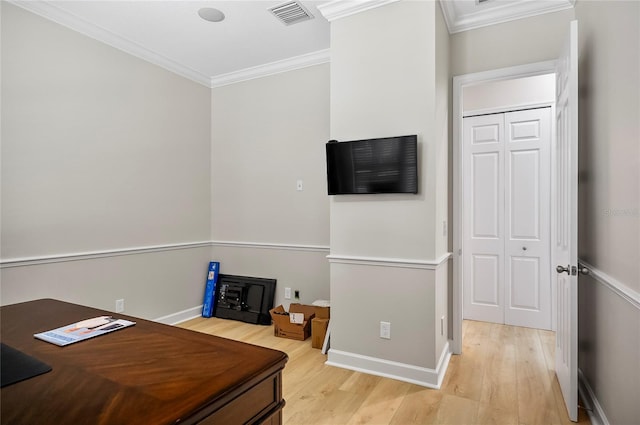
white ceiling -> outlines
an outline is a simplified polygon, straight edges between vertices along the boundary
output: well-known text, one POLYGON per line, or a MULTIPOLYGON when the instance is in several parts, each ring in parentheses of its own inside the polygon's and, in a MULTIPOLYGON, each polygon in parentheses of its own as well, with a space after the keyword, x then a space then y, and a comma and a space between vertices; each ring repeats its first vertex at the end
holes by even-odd
MULTIPOLYGON (((305 0, 301 2, 316 18, 288 26, 275 18, 267 9, 285 2, 284 0, 171 1, 145 0, 8 0, 12 3, 184 76, 208 86, 215 86, 280 71, 329 61, 329 22, 325 16, 331 20, 374 7, 380 6, 397 0, 305 0), (224 21, 215 23, 202 20, 197 13, 201 7, 215 7, 227 15, 224 21)), ((450 33, 573 6, 573 0, 491 0, 479 4, 474 0, 440 0, 450 33)))

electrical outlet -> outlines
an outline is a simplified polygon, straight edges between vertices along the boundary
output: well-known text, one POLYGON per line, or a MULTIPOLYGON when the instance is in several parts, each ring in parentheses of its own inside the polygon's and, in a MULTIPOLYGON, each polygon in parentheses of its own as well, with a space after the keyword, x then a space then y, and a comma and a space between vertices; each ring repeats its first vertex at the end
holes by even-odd
POLYGON ((380 338, 389 339, 391 339, 391 323, 382 321, 380 323, 380 338))
POLYGON ((291 299, 291 288, 289 287, 285 287, 285 291, 284 295, 285 299, 291 299))
POLYGON ((299 191, 303 191, 303 181, 302 179, 298 179, 296 182, 296 190, 299 191))
POLYGON ((115 311, 116 313, 120 313, 124 311, 125 307, 124 303, 124 299, 119 299, 115 301, 115 311))
POLYGON ((295 290, 294 293, 294 298, 299 300, 300 298, 300 292, 299 290, 295 290))

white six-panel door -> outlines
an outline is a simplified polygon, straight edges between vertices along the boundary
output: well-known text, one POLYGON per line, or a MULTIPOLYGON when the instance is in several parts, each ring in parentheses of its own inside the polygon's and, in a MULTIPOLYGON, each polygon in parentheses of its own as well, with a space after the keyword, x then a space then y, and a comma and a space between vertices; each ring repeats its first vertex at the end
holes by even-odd
POLYGON ((504 138, 504 118, 501 114, 463 118, 463 197, 464 203, 463 226, 464 231, 463 254, 463 318, 504 323, 504 172, 505 143, 504 138))
POLYGON ((557 273, 554 278, 557 302, 557 313, 555 363, 556 373, 566 405, 569 418, 573 421, 577 421, 578 412, 577 353, 577 265, 577 213, 578 137, 578 22, 572 20, 562 53, 557 62, 556 83, 557 96, 555 165, 553 175, 555 192, 555 201, 554 210, 556 214, 553 227, 553 258, 557 273))
POLYGON ((551 108, 535 109, 465 118, 463 128, 463 193, 464 199, 463 216, 464 246, 462 255, 463 263, 463 318, 551 330, 550 245, 550 174, 551 108))

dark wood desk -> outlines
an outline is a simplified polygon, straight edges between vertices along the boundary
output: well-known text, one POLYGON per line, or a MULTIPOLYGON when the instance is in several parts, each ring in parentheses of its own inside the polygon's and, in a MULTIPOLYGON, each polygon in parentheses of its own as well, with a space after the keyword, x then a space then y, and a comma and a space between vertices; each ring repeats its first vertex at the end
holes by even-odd
POLYGON ((1 307, 0 312, 2 342, 53 366, 51 372, 0 389, 0 420, 2 424, 103 424, 107 425, 134 424, 232 424, 257 423, 280 424, 282 407, 281 374, 288 357, 282 352, 118 314, 113 316, 137 321, 135 326, 63 347, 57 346, 34 338, 33 334, 101 315, 114 313, 49 299, 45 299, 1 307))

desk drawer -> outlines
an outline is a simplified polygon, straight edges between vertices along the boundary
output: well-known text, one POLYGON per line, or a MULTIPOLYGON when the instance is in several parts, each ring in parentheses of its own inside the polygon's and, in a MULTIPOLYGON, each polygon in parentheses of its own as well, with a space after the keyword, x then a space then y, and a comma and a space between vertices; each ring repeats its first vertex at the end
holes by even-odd
POLYGON ((258 424, 269 418, 273 413, 273 409, 281 404, 281 372, 267 378, 249 389, 198 423, 199 425, 230 424, 258 424))

